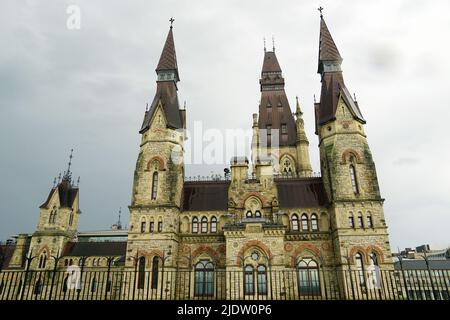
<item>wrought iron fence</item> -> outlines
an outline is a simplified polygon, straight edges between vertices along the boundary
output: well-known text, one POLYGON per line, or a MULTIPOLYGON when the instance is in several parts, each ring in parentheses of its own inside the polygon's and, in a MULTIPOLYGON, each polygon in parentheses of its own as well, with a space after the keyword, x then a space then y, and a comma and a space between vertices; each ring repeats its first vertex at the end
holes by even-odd
POLYGON ((4 271, 0 273, 0 300, 180 300, 301 300, 305 299, 324 300, 449 300, 450 270, 384 270, 373 273, 357 270, 324 270, 320 269, 274 270, 254 270, 249 272, 245 269, 232 271, 208 269, 196 270, 159 270, 151 271, 102 269, 69 267, 65 270, 25 271, 4 271))

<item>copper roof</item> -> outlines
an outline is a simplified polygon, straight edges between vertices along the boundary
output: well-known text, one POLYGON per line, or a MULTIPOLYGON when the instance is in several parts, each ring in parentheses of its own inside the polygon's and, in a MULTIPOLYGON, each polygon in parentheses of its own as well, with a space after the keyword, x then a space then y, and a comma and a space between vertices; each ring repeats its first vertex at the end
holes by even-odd
POLYGON ((323 61, 342 61, 342 57, 341 57, 336 45, 329 31, 324 19, 322 16, 320 24, 319 48, 319 65, 318 69, 320 74, 322 66, 321 65, 323 61))
POLYGON ((175 48, 173 34, 172 29, 171 27, 167 36, 165 44, 162 52, 160 58, 156 71, 163 70, 177 70, 177 62, 175 48))
POLYGON ((279 208, 298 208, 319 207, 327 205, 328 201, 324 186, 321 178, 299 178, 297 179, 292 178, 288 179, 284 179, 276 180, 276 185, 278 190, 279 208))
POLYGON ((121 242, 71 242, 67 243, 63 251, 62 256, 122 256, 126 255, 126 250, 127 244, 126 240, 121 242))
POLYGON ((195 182, 185 182, 184 185, 183 198, 182 207, 183 211, 212 211, 227 210, 228 190, 230 182, 228 181, 197 181, 195 182))

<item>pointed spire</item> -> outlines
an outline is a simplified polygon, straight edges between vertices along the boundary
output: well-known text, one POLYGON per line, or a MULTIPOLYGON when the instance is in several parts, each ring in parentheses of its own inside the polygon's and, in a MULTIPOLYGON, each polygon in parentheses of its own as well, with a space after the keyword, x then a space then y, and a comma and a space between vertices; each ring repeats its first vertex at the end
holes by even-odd
MULTIPOLYGON (((167 80, 179 81, 178 69, 174 42, 173 33, 173 28, 172 24, 174 20, 172 17, 170 20, 171 24, 167 38, 160 57, 159 62, 157 66, 156 71, 158 75, 163 71, 169 71, 168 73, 169 75, 171 70, 175 72, 175 79, 168 78, 167 80)), ((159 76, 157 80, 163 80, 159 76)))
MULTIPOLYGON (((329 71, 341 71, 340 66, 343 60, 331 35, 321 12, 320 23, 319 51, 318 73, 329 71), (328 65, 325 68, 324 64, 328 65), (331 68, 327 67, 331 66, 331 68)), ((324 8, 318 8, 323 9, 324 8)))
POLYGON ((262 73, 269 72, 280 72, 282 71, 274 51, 265 51, 263 65, 262 69, 262 73))
POLYGON ((298 96, 296 96, 296 111, 295 115, 298 117, 300 117, 303 115, 303 111, 302 113, 300 105, 299 103, 298 96))

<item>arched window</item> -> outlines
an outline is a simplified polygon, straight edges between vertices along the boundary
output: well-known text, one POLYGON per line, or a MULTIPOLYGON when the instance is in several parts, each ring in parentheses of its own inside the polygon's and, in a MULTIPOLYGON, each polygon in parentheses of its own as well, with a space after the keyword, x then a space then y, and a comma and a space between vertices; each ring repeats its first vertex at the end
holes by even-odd
POLYGON ((140 257, 138 263, 138 289, 143 289, 145 285, 145 257, 140 257))
POLYGON ((91 293, 95 293, 97 290, 97 280, 95 276, 94 276, 91 282, 91 293))
POLYGON ((355 254, 355 261, 358 277, 360 282, 360 286, 364 286, 365 284, 365 268, 362 254, 358 252, 358 253, 355 254))
POLYGON ((298 262, 298 285, 299 295, 305 296, 320 295, 321 293, 319 271, 316 261, 310 258, 304 258, 298 262))
POLYGON ((144 233, 146 230, 146 222, 145 221, 141 221, 141 231, 140 229, 141 233, 144 233))
POLYGON ((293 214, 291 220, 291 227, 293 231, 298 231, 299 229, 299 223, 297 214, 293 214))
POLYGON ((246 212, 246 218, 252 218, 253 216, 252 212, 249 210, 246 212))
POLYGON ((42 292, 43 287, 43 283, 41 279, 39 278, 35 284, 34 290, 34 294, 37 295, 41 294, 42 292))
POLYGON ((198 233, 198 219, 197 217, 193 217, 192 222, 192 233, 198 233))
POLYGON ((373 224, 372 215, 369 213, 367 216, 367 228, 373 228, 373 224))
POLYGON ((150 224, 149 228, 150 227, 149 231, 153 233, 154 231, 154 221, 151 221, 150 224))
POLYGON ((162 232, 163 226, 163 222, 162 221, 158 221, 158 232, 162 232))
POLYGON ((364 228, 364 224, 363 217, 361 212, 358 212, 358 227, 360 228, 364 228))
POLYGON ((57 210, 56 206, 53 206, 52 210, 49 217, 49 224, 54 224, 56 221, 57 210))
POLYGON ((158 281, 159 263, 159 257, 155 256, 152 261, 152 278, 151 287, 152 289, 156 289, 158 286, 158 281))
POLYGON ((306 214, 303 214, 301 218, 301 223, 302 231, 307 231, 309 230, 309 226, 308 217, 306 214))
POLYGON ((152 194, 151 198, 152 200, 156 200, 157 196, 158 180, 158 172, 155 171, 153 174, 152 183, 152 194))
POLYGON ((371 252, 369 256, 374 265, 376 266, 380 265, 378 263, 378 258, 376 253, 375 252, 371 252))
POLYGON ((356 174, 356 170, 354 165, 352 163, 349 167, 349 170, 351 179, 352 189, 355 194, 358 194, 359 192, 357 179, 356 174))
POLYGON ((46 266, 47 255, 46 252, 43 252, 40 256, 39 262, 39 266, 37 266, 41 269, 44 269, 46 266))
POLYGON ((195 266, 194 292, 194 295, 203 297, 208 296, 213 296, 214 290, 214 266, 209 260, 205 260, 198 262, 195 266))
POLYGON ((351 228, 355 228, 354 219, 353 215, 350 214, 349 219, 349 227, 351 228))
POLYGON ((72 226, 73 222, 74 214, 73 208, 72 207, 71 212, 69 218, 69 226, 72 226))
POLYGON ((207 233, 208 231, 208 221, 207 217, 204 216, 201 221, 201 232, 203 233, 207 233))
POLYGON ((244 292, 246 295, 250 295, 254 294, 254 285, 253 270, 254 272, 253 266, 249 265, 246 265, 244 271, 244 292))
POLYGON ((316 214, 314 212, 311 216, 311 227, 312 231, 318 231, 319 229, 318 222, 318 218, 316 214))
POLYGON ((256 210, 255 215, 256 218, 260 218, 261 216, 261 211, 260 210, 256 210))
POLYGON ((217 219, 214 215, 211 219, 210 225, 211 223, 210 229, 211 233, 216 233, 217 231, 217 219))
POLYGON ((259 265, 257 268, 257 290, 258 294, 267 294, 267 278, 266 267, 263 265, 259 265))

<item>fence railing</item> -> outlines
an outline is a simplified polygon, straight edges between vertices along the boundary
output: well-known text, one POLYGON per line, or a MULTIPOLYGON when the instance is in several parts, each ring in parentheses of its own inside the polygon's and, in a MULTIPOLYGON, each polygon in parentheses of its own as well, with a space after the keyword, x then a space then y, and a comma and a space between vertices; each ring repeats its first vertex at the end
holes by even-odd
POLYGON ((358 270, 337 270, 305 269, 258 271, 257 267, 252 273, 245 270, 237 271, 213 270, 159 270, 155 271, 123 270, 107 270, 87 268, 68 267, 67 270, 49 271, 4 271, 0 273, 0 300, 177 300, 181 299, 204 300, 301 300, 305 299, 330 300, 449 300, 450 292, 450 270, 402 270, 383 270, 375 272, 369 272, 358 270))

